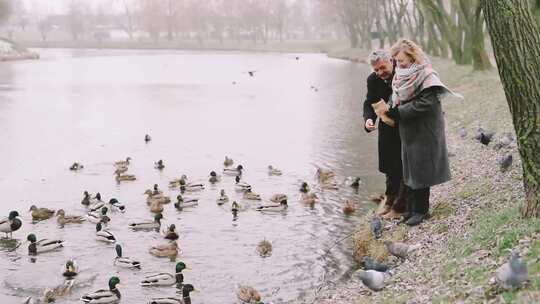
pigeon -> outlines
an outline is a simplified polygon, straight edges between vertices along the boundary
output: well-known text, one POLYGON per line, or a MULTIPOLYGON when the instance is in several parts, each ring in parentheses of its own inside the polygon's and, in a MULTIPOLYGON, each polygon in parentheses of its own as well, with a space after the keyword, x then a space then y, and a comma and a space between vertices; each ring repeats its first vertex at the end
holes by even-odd
POLYGON ((494 147, 495 150, 499 150, 502 148, 510 146, 513 143, 514 139, 512 133, 507 132, 500 138, 498 142, 494 147))
POLYGON ((422 244, 410 245, 404 243, 388 241, 384 241, 384 244, 390 254, 397 257, 402 259, 406 259, 409 254, 410 253, 415 250, 420 248, 422 244))
POLYGON ((510 166, 511 166, 513 161, 513 157, 512 154, 509 153, 505 155, 501 157, 500 157, 498 161, 500 166, 501 172, 503 172, 507 171, 510 166))
POLYGON ((458 135, 459 133, 460 138, 464 139, 467 136, 467 132, 465 128, 463 127, 458 130, 458 135))
POLYGON ((491 141, 495 133, 496 132, 484 130, 481 126, 479 129, 478 127, 477 133, 474 138, 479 141, 483 144, 487 146, 491 141))
POLYGON ((384 272, 388 271, 389 267, 386 265, 378 262, 374 260, 367 256, 364 256, 362 259, 363 266, 364 270, 374 270, 380 272, 384 272))
POLYGON ((373 217, 371 221, 371 229, 373 234, 376 239, 379 239, 382 235, 382 231, 383 227, 382 220, 378 217, 373 217))
POLYGON ((496 278, 500 285, 505 289, 519 288, 521 285, 529 279, 527 267, 526 263, 521 259, 518 252, 514 251, 511 255, 510 260, 497 269, 496 278))
POLYGON ((360 279, 365 286, 374 291, 379 291, 383 289, 384 287, 384 273, 373 270, 359 270, 354 273, 356 277, 360 279))

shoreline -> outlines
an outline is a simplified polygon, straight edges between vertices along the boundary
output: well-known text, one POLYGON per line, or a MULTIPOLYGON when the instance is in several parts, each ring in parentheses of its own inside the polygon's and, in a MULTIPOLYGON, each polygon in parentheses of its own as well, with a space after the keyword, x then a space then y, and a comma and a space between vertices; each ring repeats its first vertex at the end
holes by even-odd
MULTIPOLYGON (((317 303, 321 304, 340 303, 525 303, 540 303, 540 265, 537 260, 540 255, 540 219, 520 219, 519 208, 524 202, 521 162, 515 141, 507 147, 495 150, 495 145, 505 133, 515 134, 504 92, 497 71, 473 72, 471 66, 457 66, 448 59, 432 58, 433 65, 440 74, 443 82, 456 91, 464 95, 464 99, 449 98, 442 101, 452 176, 452 181, 432 188, 430 203, 431 218, 418 227, 408 227, 392 222, 386 222, 382 240, 372 240, 369 225, 370 213, 366 217, 366 223, 359 227, 353 241, 358 250, 367 243, 373 247, 366 250, 373 256, 377 256, 391 266, 390 275, 385 278, 386 287, 380 292, 370 291, 356 278, 340 278, 323 286, 322 290, 311 297, 297 300, 298 304, 317 303), (517 249, 529 266, 530 283, 520 290, 508 291, 502 290, 495 285, 493 279, 497 268, 507 261, 511 249, 517 249), (382 244, 384 240, 402 241, 411 244, 421 244, 421 248, 403 263, 388 257, 382 244), (479 126, 496 132, 492 142, 487 147, 472 138, 479 126), (500 172, 498 158, 509 153, 513 155, 514 162, 508 171, 500 172), (468 132, 465 136, 460 135, 462 127, 468 132)), ((368 53, 360 50, 344 50, 328 56, 360 62, 368 53)), ((353 252, 358 261, 359 253, 353 252)))

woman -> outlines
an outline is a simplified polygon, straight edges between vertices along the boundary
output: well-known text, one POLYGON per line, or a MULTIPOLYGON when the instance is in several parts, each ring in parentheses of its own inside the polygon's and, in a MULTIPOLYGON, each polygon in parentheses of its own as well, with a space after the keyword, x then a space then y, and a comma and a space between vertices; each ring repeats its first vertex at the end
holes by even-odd
POLYGON ((442 111, 440 99, 442 95, 453 94, 440 80, 421 48, 411 41, 403 39, 395 44, 390 51, 396 62, 396 70, 393 80, 392 108, 385 104, 376 109, 377 115, 385 121, 398 121, 402 151, 403 179, 409 193, 408 211, 403 220, 410 226, 419 225, 426 217, 429 210, 429 203, 430 187, 451 180, 445 137, 444 117, 442 111))

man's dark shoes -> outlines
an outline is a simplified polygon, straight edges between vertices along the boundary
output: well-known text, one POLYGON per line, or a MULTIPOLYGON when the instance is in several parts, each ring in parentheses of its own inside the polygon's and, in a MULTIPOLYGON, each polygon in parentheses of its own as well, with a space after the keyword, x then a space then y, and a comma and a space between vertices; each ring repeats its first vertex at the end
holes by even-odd
POLYGON ((413 213, 411 217, 407 219, 405 223, 410 226, 415 226, 420 224, 426 217, 426 215, 418 213, 413 213))

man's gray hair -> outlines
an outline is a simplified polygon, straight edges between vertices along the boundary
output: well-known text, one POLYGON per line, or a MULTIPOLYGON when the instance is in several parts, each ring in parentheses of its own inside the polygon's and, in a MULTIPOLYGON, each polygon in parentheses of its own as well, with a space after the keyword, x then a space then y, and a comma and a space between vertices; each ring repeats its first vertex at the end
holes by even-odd
POLYGON ((380 60, 386 60, 390 61, 391 59, 391 57, 390 52, 384 49, 378 49, 380 50, 376 50, 372 51, 368 57, 368 61, 372 66, 380 60))

